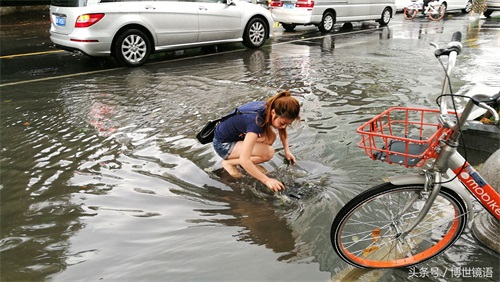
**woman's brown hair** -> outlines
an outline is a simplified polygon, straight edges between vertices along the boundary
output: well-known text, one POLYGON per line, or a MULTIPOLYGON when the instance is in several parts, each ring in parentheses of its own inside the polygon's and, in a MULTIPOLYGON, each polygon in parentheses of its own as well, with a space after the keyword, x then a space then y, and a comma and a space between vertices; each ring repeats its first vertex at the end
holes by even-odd
POLYGON ((300 106, 299 101, 295 98, 291 96, 291 94, 288 90, 284 90, 279 92, 274 96, 267 99, 266 103, 265 114, 265 118, 263 126, 265 130, 265 136, 267 137, 273 134, 271 126, 272 122, 272 115, 271 113, 273 109, 277 115, 291 120, 300 120, 300 106))

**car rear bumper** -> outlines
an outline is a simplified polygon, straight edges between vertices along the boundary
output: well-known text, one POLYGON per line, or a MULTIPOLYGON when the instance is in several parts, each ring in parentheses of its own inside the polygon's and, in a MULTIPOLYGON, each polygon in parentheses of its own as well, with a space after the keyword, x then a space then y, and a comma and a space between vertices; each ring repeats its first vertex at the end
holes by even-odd
POLYGON ((102 39, 96 38, 91 38, 73 37, 70 35, 63 35, 50 31, 50 40, 59 48, 68 51, 85 53, 86 55, 99 57, 100 56, 111 56, 111 42, 108 42, 108 40, 103 41, 102 39))
POLYGON ((292 9, 276 8, 272 8, 271 12, 275 22, 294 24, 308 24, 313 23, 312 10, 300 9, 292 9))

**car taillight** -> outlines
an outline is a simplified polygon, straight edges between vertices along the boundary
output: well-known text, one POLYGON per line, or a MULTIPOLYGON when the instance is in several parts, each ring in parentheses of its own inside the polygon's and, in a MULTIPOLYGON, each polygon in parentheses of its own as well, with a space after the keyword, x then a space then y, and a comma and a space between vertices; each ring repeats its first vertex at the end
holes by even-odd
POLYGON ((297 7, 306 8, 313 8, 314 6, 314 1, 312 0, 299 0, 297 1, 295 6, 297 7))
POLYGON ((80 15, 77 19, 75 24, 75 28, 85 28, 91 26, 99 21, 103 18, 105 14, 101 13, 96 13, 98 14, 88 14, 80 15))
POLYGON ((283 5, 284 4, 280 1, 282 0, 272 0, 270 4, 271 7, 282 7, 283 5))

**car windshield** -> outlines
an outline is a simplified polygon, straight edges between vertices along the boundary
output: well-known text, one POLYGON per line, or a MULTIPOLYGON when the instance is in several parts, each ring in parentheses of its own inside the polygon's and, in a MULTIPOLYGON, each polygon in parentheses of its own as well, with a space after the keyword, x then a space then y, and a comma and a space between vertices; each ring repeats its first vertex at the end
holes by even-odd
POLYGON ((87 0, 51 0, 51 6, 66 7, 82 7, 87 6, 87 0))

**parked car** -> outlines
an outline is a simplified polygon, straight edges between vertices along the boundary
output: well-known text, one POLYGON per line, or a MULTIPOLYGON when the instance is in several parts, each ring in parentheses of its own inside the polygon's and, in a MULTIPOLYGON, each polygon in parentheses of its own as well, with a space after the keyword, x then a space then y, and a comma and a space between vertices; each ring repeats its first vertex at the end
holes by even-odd
POLYGON ((446 6, 446 11, 460 11, 465 14, 466 14, 470 12, 472 7, 472 1, 474 0, 440 0, 440 2, 446 6))
POLYGON ((138 66, 144 64, 148 59, 151 53, 170 50, 174 50, 233 42, 242 42, 247 48, 260 48, 270 36, 270 30, 274 23, 271 13, 261 6, 238 0, 186 0, 152 1, 130 0, 123 1, 109 0, 52 0, 50 7, 50 39, 59 48, 64 50, 81 52, 90 56, 112 56, 121 63, 128 66, 138 66))
POLYGON ((486 0, 487 9, 484 13, 484 14, 486 17, 490 17, 493 12, 496 11, 500 11, 500 0, 486 0))
MULTIPOLYGON (((471 11, 472 5, 472 1, 474 0, 438 0, 438 2, 445 5, 446 7, 446 11, 460 11, 463 13, 468 13, 471 11)), ((401 11, 406 7, 408 7, 412 2, 416 2, 413 0, 396 0, 396 7, 397 11, 401 11)), ((422 0, 416 0, 422 2, 424 1, 422 0)))
POLYGON ((398 12, 400 12, 404 10, 404 8, 409 6, 412 2, 412 0, 395 0, 396 10, 398 12))
POLYGON ((378 21, 380 25, 387 25, 390 21, 396 11, 394 0, 347 0, 343 1, 319 0, 271 0, 271 12, 275 21, 280 23, 286 31, 291 31, 298 25, 314 25, 318 27, 321 32, 330 32, 333 28, 335 23, 340 22, 349 22, 373 20, 378 21))

